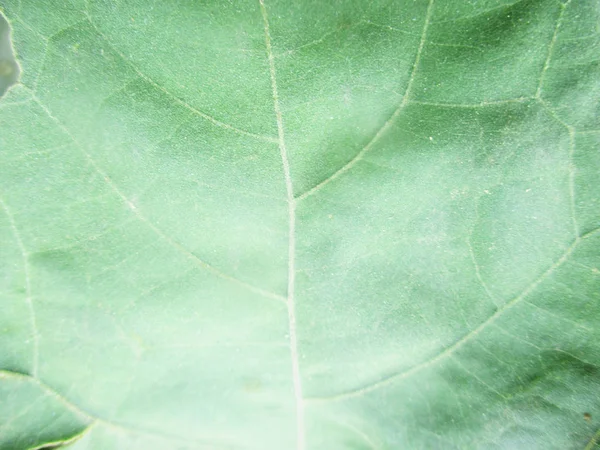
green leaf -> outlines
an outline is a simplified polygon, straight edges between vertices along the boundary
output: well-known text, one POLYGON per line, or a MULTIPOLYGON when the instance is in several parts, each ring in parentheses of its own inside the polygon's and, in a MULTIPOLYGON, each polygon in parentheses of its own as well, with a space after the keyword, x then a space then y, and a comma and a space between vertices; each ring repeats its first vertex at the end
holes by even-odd
POLYGON ((0 101, 0 450, 68 447, 76 450, 221 449, 249 450, 442 449, 595 449, 600 441, 600 77, 600 8, 595 0, 494 0, 282 1, 0 0, 10 27, 20 77, 0 101))

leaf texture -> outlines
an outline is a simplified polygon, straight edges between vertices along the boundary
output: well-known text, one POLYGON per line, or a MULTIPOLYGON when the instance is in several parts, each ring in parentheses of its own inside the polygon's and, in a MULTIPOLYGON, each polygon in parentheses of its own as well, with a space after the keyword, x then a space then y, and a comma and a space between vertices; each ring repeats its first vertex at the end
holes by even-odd
POLYGON ((67 447, 75 450, 222 449, 243 450, 448 449, 596 449, 600 440, 600 65, 600 8, 594 0, 481 0, 280 1, 0 0, 19 65, 0 104, 0 450, 67 447))

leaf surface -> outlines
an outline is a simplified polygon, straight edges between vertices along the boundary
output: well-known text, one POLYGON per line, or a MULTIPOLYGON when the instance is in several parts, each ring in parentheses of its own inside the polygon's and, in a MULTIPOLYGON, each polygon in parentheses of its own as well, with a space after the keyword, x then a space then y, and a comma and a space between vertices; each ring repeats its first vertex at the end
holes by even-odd
POLYGON ((595 449, 600 439, 600 128, 598 117, 600 93, 600 9, 594 0, 508 2, 500 0, 297 1, 266 0, 226 2, 111 0, 2 0, 21 75, 0 101, 0 450, 66 446, 75 450, 220 449, 595 449))

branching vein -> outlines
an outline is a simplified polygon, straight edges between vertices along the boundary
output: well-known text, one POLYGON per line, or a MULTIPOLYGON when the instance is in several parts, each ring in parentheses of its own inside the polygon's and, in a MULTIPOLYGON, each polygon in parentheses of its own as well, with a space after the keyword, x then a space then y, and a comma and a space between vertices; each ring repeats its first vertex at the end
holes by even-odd
POLYGON ((550 66, 551 60, 561 24, 563 19, 564 13, 571 0, 568 0, 565 4, 561 3, 560 6, 561 9, 558 17, 556 23, 551 41, 549 45, 546 59, 540 75, 538 85, 535 96, 537 98, 541 98, 542 91, 546 73, 550 66))
POLYGON ((580 242, 595 232, 591 232, 577 239, 569 246, 557 261, 553 264, 536 279, 531 283, 518 295, 506 303, 487 319, 474 329, 450 346, 431 358, 408 369, 386 377, 368 385, 349 391, 331 396, 307 398, 306 401, 316 402, 333 401, 337 401, 361 396, 397 381, 406 379, 419 372, 430 367, 454 354, 460 348, 477 337, 480 333, 494 322, 507 311, 527 297, 545 280, 562 265, 564 264, 580 242))
POLYGON ((549 115, 566 128, 569 136, 568 165, 568 170, 569 174, 568 179, 568 184, 570 204, 570 209, 575 237, 580 235, 580 231, 576 215, 576 191, 575 187, 576 169, 574 158, 576 143, 576 131, 574 127, 563 120, 558 114, 545 100, 538 96, 537 100, 540 105, 547 111, 549 115))
POLYGON ((109 187, 122 201, 134 215, 138 220, 142 222, 158 236, 184 255, 194 263, 214 275, 262 296, 284 302, 285 298, 278 294, 250 284, 223 272, 201 259, 175 240, 171 238, 149 220, 118 187, 114 182, 101 168, 85 148, 73 135, 69 130, 34 94, 33 99, 52 121, 67 135, 109 187))
POLYGON ((475 271, 476 276, 480 284, 483 288, 489 298, 494 305, 497 306, 497 301, 495 297, 490 290, 486 283, 483 279, 481 273, 479 263, 478 263, 472 246, 470 237, 468 237, 466 242, 469 250, 470 255, 475 271))
POLYGON ((301 201, 317 192, 325 186, 353 168, 363 157, 379 140, 393 124, 404 108, 408 104, 412 88, 426 40, 427 31, 433 9, 434 0, 430 0, 427 9, 425 17, 419 45, 412 68, 402 100, 394 112, 373 137, 350 161, 327 178, 304 193, 297 197, 297 201, 301 201))
POLYGON ((113 45, 111 40, 97 27, 88 13, 88 20, 90 24, 99 35, 104 39, 107 44, 139 77, 170 98, 178 104, 194 114, 210 122, 215 126, 229 130, 236 133, 254 138, 259 140, 276 143, 277 141, 274 137, 261 135, 247 131, 221 121, 199 110, 177 96, 145 74, 125 55, 121 52, 113 45))

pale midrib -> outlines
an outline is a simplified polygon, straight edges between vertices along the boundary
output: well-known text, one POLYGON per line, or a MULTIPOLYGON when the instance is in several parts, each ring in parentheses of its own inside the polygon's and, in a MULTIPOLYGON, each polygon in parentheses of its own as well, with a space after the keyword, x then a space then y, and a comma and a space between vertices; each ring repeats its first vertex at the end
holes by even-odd
POLYGON ((293 384, 296 408, 296 450, 303 450, 305 446, 304 404, 299 364, 297 330, 294 293, 295 283, 295 241, 296 201, 294 194, 289 162, 284 136, 284 130, 281 111, 278 99, 278 95, 274 57, 271 46, 271 39, 267 11, 263 0, 259 0, 264 24, 265 42, 268 57, 273 99, 278 132, 278 143, 280 151, 284 175, 287 194, 289 227, 288 248, 288 269, 287 302, 289 334, 289 339, 292 367, 293 384))

